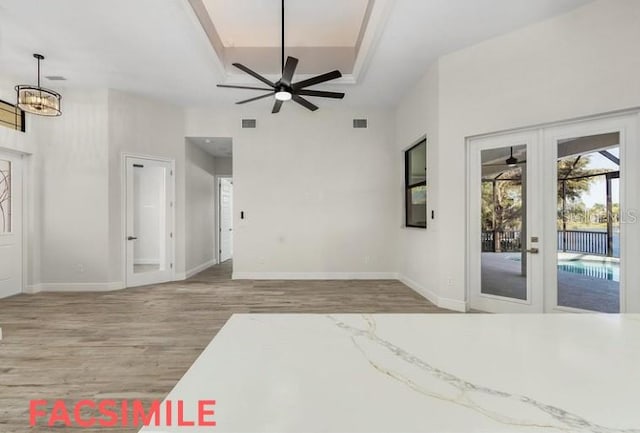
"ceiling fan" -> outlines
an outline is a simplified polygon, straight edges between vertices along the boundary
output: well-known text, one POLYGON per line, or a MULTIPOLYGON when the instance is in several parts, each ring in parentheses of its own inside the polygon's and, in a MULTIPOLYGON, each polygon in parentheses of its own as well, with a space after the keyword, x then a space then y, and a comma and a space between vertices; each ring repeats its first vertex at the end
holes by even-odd
POLYGON ((278 113, 285 101, 293 100, 295 102, 312 111, 316 111, 318 107, 301 96, 320 97, 338 99, 344 98, 344 93, 333 92, 305 89, 308 87, 336 79, 342 77, 341 71, 336 70, 298 82, 292 82, 299 59, 288 56, 285 64, 285 51, 284 0, 282 0, 282 46, 281 44, 282 74, 281 79, 274 83, 251 69, 239 63, 233 63, 233 66, 252 76, 268 86, 268 88, 260 87, 228 85, 217 84, 217 87, 226 88, 257 90, 263 90, 269 92, 260 96, 237 102, 236 104, 243 104, 272 96, 276 97, 272 113, 278 113))
POLYGON ((510 150, 510 156, 503 163, 485 164, 481 164, 486 167, 492 166, 499 167, 507 166, 510 167, 515 167, 519 164, 523 164, 526 163, 526 160, 519 160, 518 158, 514 157, 513 151, 513 147, 511 147, 510 150))

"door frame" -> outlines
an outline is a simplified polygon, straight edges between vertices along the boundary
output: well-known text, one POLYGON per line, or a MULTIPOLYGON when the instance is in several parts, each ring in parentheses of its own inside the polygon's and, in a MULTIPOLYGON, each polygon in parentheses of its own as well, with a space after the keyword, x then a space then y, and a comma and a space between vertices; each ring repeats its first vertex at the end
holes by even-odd
POLYGON ((471 229, 476 213, 472 205, 472 192, 476 185, 472 177, 472 153, 476 144, 520 133, 538 134, 537 151, 540 163, 538 169, 543 184, 537 192, 539 199, 539 212, 543 226, 539 232, 541 257, 544 263, 540 267, 543 277, 541 292, 544 298, 542 311, 562 313, 594 313, 591 311, 557 306, 557 247, 556 222, 551 212, 546 210, 551 206, 555 210, 557 205, 555 195, 544 196, 543 192, 551 189, 557 177, 557 139, 564 135, 576 136, 620 131, 620 199, 624 206, 623 210, 634 223, 621 224, 620 243, 621 258, 620 289, 620 313, 631 311, 640 311, 640 290, 633 292, 629 291, 629 282, 640 281, 640 267, 626 266, 640 257, 640 243, 633 243, 628 240, 640 238, 640 195, 634 195, 632 185, 640 185, 640 170, 627 170, 634 165, 629 161, 640 161, 640 106, 595 115, 585 116, 575 118, 466 137, 465 149, 466 155, 466 218, 467 232, 465 250, 466 263, 465 294, 467 306, 471 306, 473 284, 478 260, 474 258, 475 250, 480 238, 474 238, 475 232, 471 229), (553 175, 544 176, 544 166, 550 164, 553 168, 553 175), (556 151, 550 151, 553 142, 556 151))
POLYGON ((171 199, 170 208, 171 221, 169 226, 174 236, 171 238, 169 251, 170 259, 173 264, 171 270, 171 280, 176 281, 176 177, 175 160, 172 159, 148 155, 123 152, 121 155, 121 227, 120 233, 121 245, 121 274, 124 289, 129 287, 127 264, 127 250, 128 244, 127 235, 127 162, 128 158, 140 159, 165 163, 169 163, 171 172, 169 186, 169 195, 171 199))
MULTIPOLYGON (((233 185, 233 176, 225 175, 216 175, 216 185, 215 192, 216 196, 215 201, 215 213, 216 217, 215 234, 215 246, 214 257, 216 257, 218 264, 222 263, 221 240, 221 227, 222 223, 221 214, 222 209, 221 206, 221 185, 222 179, 229 179, 233 185)), ((232 209, 232 218, 233 220, 234 213, 232 209)), ((236 237, 232 235, 233 239, 236 237)))

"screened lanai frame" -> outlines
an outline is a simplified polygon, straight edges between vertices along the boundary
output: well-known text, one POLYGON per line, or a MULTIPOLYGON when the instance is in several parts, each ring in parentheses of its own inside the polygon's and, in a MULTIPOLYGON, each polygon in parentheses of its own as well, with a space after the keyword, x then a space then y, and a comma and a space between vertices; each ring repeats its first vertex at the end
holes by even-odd
MULTIPOLYGON (((561 230, 558 230, 558 251, 583 253, 609 257, 614 257, 613 185, 613 179, 620 179, 620 159, 607 150, 600 150, 599 153, 617 165, 619 170, 611 170, 579 176, 571 176, 571 170, 561 179, 557 182, 563 184, 558 188, 562 193, 561 201, 562 209, 560 213, 562 225, 561 230), (605 177, 606 193, 606 232, 597 232, 582 230, 567 230, 567 190, 566 185, 568 181, 600 177, 605 177)), ((492 231, 482 231, 482 252, 521 252, 523 244, 520 234, 516 231, 497 231, 494 223, 492 231)), ((514 170, 512 166, 492 177, 482 179, 482 183, 493 183, 493 196, 492 211, 496 213, 495 193, 498 182, 523 182, 520 177, 501 178, 507 173, 514 170)), ((574 168, 584 155, 577 155, 573 164, 574 168)))

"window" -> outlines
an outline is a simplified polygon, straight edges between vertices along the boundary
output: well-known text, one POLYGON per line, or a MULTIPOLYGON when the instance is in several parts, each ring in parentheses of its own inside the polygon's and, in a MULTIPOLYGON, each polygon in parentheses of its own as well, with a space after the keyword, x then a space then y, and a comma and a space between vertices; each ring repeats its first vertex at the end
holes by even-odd
POLYGON ((16 108, 16 106, 8 103, 4 101, 0 100, 0 126, 4 126, 13 129, 23 132, 25 132, 25 115, 23 110, 16 108))
POLYGON ((404 224, 408 227, 426 228, 427 213, 426 152, 426 138, 409 149, 405 153, 405 213, 406 219, 404 224))

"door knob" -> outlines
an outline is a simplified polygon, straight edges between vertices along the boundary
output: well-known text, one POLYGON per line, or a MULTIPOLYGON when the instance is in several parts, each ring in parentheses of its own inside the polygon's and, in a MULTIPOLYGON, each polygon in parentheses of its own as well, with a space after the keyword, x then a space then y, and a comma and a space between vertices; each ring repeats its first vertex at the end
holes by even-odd
POLYGON ((139 238, 132 236, 128 236, 127 240, 132 241, 132 240, 136 240, 139 238))
POLYGON ((539 253, 539 249, 537 248, 532 248, 525 251, 528 253, 533 254, 537 254, 539 253))

